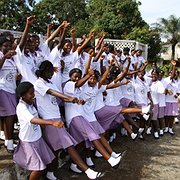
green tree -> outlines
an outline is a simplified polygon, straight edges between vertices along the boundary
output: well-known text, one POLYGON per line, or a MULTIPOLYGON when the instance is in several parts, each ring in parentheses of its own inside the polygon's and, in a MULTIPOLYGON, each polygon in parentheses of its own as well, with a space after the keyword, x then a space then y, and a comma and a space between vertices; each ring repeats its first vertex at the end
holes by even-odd
POLYGON ((109 36, 109 38, 122 38, 123 35, 125 35, 129 34, 134 27, 142 27, 147 24, 146 23, 142 18, 140 13, 138 9, 138 7, 140 4, 140 2, 137 2, 133 0, 102 0, 104 1, 98 0, 91 0, 87 5, 88 12, 90 17, 90 21, 93 22, 93 28, 98 32, 103 30, 108 32, 109 36))
POLYGON ((160 59, 161 44, 161 40, 159 32, 155 29, 151 29, 147 26, 145 26, 142 28, 136 27, 132 29, 132 31, 126 36, 124 36, 124 39, 136 40, 137 41, 146 44, 148 44, 148 60, 152 61, 156 61, 160 59))
POLYGON ((77 21, 84 19, 88 16, 85 9, 86 5, 85 0, 65 0, 67 1, 61 0, 42 0, 35 6, 32 13, 36 15, 36 21, 33 26, 34 31, 38 32, 39 33, 43 33, 43 35, 46 31, 46 25, 52 23, 55 27, 64 20, 66 20, 71 23, 72 26, 75 26, 76 23, 82 24, 82 23, 77 21))
POLYGON ((0 20, 1 28, 4 29, 15 30, 22 31, 25 25, 26 19, 26 17, 30 15, 31 10, 35 4, 35 1, 33 0, 1 0, 0 3, 0 13, 1 15, 0 20))
POLYGON ((180 18, 178 18, 173 15, 170 15, 168 19, 162 18, 161 18, 159 23, 154 24, 159 31, 160 32, 161 32, 163 37, 166 38, 167 42, 171 44, 172 54, 171 58, 174 59, 175 55, 175 48, 178 42, 180 42, 180 18))

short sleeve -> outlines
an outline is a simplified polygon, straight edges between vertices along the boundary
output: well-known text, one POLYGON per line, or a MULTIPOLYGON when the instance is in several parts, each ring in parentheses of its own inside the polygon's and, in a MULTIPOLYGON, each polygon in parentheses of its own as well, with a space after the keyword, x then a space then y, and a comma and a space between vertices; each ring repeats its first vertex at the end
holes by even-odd
POLYGON ((75 92, 75 82, 71 81, 70 81, 66 83, 63 91, 65 92, 63 93, 69 95, 73 96, 75 92))
POLYGON ((36 81, 34 86, 36 91, 43 96, 45 95, 50 88, 43 82, 39 80, 36 81))
POLYGON ((35 117, 37 116, 31 114, 27 107, 24 105, 19 105, 21 106, 17 106, 17 112, 16 110, 18 118, 23 119, 23 120, 28 122, 31 123, 31 120, 35 117))
POLYGON ((106 87, 108 87, 106 85, 102 85, 99 90, 98 92, 102 92, 106 91, 106 87))

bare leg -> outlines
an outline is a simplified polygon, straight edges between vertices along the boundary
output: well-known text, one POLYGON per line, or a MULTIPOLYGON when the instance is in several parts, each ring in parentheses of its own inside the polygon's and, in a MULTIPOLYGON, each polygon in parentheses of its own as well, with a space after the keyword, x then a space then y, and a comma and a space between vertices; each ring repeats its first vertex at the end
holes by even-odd
POLYGON ((123 126, 127 131, 130 136, 131 132, 132 134, 133 132, 126 120, 125 119, 122 123, 123 126))
POLYGON ((169 116, 165 116, 165 127, 169 127, 169 119, 170 117, 169 116))
POLYGON ((8 117, 4 117, 4 131, 6 140, 8 140, 13 139, 13 135, 14 125, 15 116, 6 116, 8 117))
POLYGON ((159 123, 160 129, 164 129, 165 125, 165 121, 164 118, 159 118, 159 123))
POLYGON ((30 175, 29 180, 39 180, 41 178, 43 171, 32 171, 30 175))
POLYGON ((96 140, 92 141, 92 142, 97 150, 101 153, 106 160, 108 160, 110 157, 110 155, 106 150, 99 140, 96 140))
POLYGON ((124 116, 127 122, 131 125, 132 125, 138 129, 139 129, 139 125, 127 114, 124 114, 124 116))
POLYGON ((107 141, 104 136, 101 136, 101 140, 100 138, 101 144, 102 144, 109 154, 111 154, 113 151, 111 147, 107 141))
POLYGON ((174 123, 174 116, 169 116, 169 128, 172 128, 174 123))
POLYGON ((159 121, 155 120, 150 121, 152 122, 152 125, 155 133, 156 132, 158 131, 158 122, 159 121))
POLYGON ((79 166, 81 170, 85 171, 89 168, 88 167, 83 161, 73 146, 69 147, 68 146, 67 150, 72 160, 79 166))

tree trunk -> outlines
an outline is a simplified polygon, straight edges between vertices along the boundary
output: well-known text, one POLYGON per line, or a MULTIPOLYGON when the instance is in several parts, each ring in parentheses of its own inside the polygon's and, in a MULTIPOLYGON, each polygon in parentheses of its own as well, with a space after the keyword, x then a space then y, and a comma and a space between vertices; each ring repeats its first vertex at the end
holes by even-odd
POLYGON ((173 43, 175 44, 172 44, 171 49, 172 47, 172 51, 171 60, 174 60, 175 56, 175 47, 177 43, 173 43))

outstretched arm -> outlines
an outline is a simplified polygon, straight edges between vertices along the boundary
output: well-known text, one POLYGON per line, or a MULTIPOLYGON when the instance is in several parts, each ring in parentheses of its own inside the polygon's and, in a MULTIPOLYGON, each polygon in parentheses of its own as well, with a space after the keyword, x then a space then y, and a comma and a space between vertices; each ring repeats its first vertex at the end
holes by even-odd
POLYGON ((70 96, 68 96, 57 91, 52 89, 48 89, 47 93, 51 95, 59 98, 62 99, 66 102, 78 103, 78 99, 70 96))
POLYGON ((123 82, 113 83, 111 83, 106 86, 106 89, 111 89, 116 88, 120 86, 128 84, 128 83, 131 81, 127 80, 123 82))

